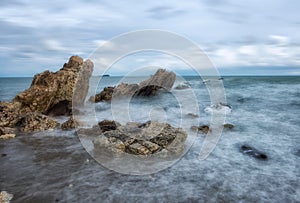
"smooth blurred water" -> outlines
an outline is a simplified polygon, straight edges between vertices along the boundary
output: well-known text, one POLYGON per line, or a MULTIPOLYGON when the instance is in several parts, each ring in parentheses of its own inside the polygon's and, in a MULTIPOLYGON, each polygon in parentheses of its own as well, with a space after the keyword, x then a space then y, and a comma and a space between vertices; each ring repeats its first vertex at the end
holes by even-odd
MULTIPOLYGON (((224 77, 224 84, 226 92, 227 102, 232 108, 231 113, 227 115, 226 121, 235 125, 233 131, 225 130, 215 149, 205 161, 198 160, 199 151, 205 137, 200 135, 192 147, 182 159, 170 168, 152 175, 138 176, 122 175, 104 168, 89 156, 82 146, 74 131, 62 131, 58 130, 42 132, 31 135, 23 134, 14 139, 6 141, 0 141, 0 190, 5 190, 14 195, 14 202, 188 202, 300 202, 300 159, 299 155, 300 145, 300 77, 224 77), (269 158, 267 161, 260 161, 240 153, 239 147, 246 143, 266 153, 269 158)), ((129 104, 130 116, 133 120, 142 122, 149 120, 149 111, 157 109, 165 112, 166 116, 162 118, 173 125, 180 126, 178 120, 184 116, 180 114, 180 104, 173 95, 178 94, 185 95, 186 90, 173 90, 169 93, 164 93, 150 99, 144 98, 131 100, 129 104)), ((210 104, 209 94, 201 79, 196 77, 185 77, 195 92, 200 112, 190 112, 200 115, 200 124, 209 124, 211 116, 205 110, 210 104)), ((0 100, 10 100, 18 93, 29 87, 32 79, 0 79, 0 100)), ((95 105, 96 117, 100 120, 106 118, 113 118, 110 104, 104 103, 99 103, 95 105)), ((105 86, 117 84, 122 77, 104 77, 100 84, 95 84, 92 77, 91 85, 96 85, 99 91, 105 86)), ((126 78, 130 82, 137 82, 143 78, 126 78)), ((95 94, 89 91, 89 96, 95 94)), ((86 112, 88 121, 88 115, 92 112, 86 112)))

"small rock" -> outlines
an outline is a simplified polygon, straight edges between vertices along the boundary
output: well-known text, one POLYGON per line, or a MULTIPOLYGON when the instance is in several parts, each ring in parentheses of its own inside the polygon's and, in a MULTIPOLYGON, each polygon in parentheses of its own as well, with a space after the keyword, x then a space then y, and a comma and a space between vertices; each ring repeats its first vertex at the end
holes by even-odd
POLYGON ((255 158, 259 160, 266 160, 268 159, 267 155, 260 151, 256 149, 255 148, 245 144, 246 145, 242 145, 240 148, 240 150, 242 153, 255 158))
POLYGON ((224 128, 229 129, 233 129, 234 127, 234 125, 230 124, 224 124, 224 126, 223 124, 224 128))
POLYGON ((189 118, 198 118, 199 116, 199 115, 192 113, 188 113, 186 116, 189 118))
POLYGON ((5 191, 1 191, 0 196, 0 203, 9 203, 10 201, 11 199, 12 201, 13 195, 8 193, 5 191))
POLYGON ((112 130, 116 130, 119 125, 120 127, 120 124, 114 121, 106 120, 104 120, 98 123, 98 124, 100 128, 102 131, 103 132, 109 131, 112 130))
POLYGON ((73 129, 77 126, 78 126, 79 123, 75 120, 74 119, 73 117, 70 117, 68 120, 61 125, 61 129, 64 130, 68 130, 73 129))
POLYGON ((5 135, 1 135, 0 138, 1 139, 5 140, 14 138, 16 135, 17 134, 3 134, 5 135))
POLYGON ((206 134, 211 131, 208 125, 202 125, 200 126, 193 126, 192 125, 191 130, 204 133, 205 134, 206 134))

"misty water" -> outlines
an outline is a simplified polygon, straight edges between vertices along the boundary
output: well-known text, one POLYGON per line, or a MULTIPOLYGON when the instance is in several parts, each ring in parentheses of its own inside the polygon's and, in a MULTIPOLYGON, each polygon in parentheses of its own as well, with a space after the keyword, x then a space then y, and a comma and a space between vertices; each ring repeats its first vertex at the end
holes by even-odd
MULTIPOLYGON (((80 142, 75 130, 67 131, 55 130, 29 134, 18 134, 15 139, 0 141, 0 191, 4 190, 14 195, 13 202, 217 202, 300 202, 300 134, 300 77, 227 77, 223 80, 226 93, 227 102, 231 107, 231 112, 227 113, 226 122, 236 126, 231 130, 224 130, 215 150, 204 160, 199 160, 199 152, 205 137, 202 133, 197 136, 192 146, 180 160, 167 169, 148 175, 125 175, 106 168, 93 159, 80 142), (241 152, 240 147, 244 144, 250 145, 263 152, 269 157, 266 161, 258 160, 241 152)), ((129 115, 134 121, 143 122, 149 120, 149 111, 157 109, 165 112, 165 121, 179 127, 182 116, 179 112, 181 107, 173 95, 178 94, 184 95, 187 90, 179 90, 173 89, 168 93, 164 93, 152 98, 143 98, 130 101, 129 115)), ((209 112, 210 98, 205 85, 199 77, 185 77, 195 93, 199 108, 199 112, 191 112, 199 115, 200 124, 209 124, 211 117, 209 112)), ((17 94, 30 86, 31 78, 0 78, 0 101, 9 101, 17 94)), ((111 105, 107 103, 97 103, 94 109, 97 120, 110 119, 114 118, 111 112, 111 105)), ((105 86, 116 84, 123 78, 119 77, 105 77, 97 87, 99 92, 105 86)), ((93 113, 86 111, 86 121, 91 126, 95 123, 89 117, 93 113)), ((129 82, 140 82, 143 78, 128 78, 129 82)), ((58 121, 62 122, 68 118, 60 117, 58 121)), ((155 120, 155 111, 152 116, 155 120)), ((89 92, 90 97, 94 92, 89 92)))

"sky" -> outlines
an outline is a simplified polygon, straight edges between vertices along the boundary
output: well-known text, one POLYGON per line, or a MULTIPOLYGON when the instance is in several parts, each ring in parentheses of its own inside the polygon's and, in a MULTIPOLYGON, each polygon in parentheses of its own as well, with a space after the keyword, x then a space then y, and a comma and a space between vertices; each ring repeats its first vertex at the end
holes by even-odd
MULTIPOLYGON (((75 0, 71 2, 34 0, 0 0, 0 77, 32 76, 37 73, 47 70, 55 71, 61 68, 71 55, 78 55, 86 59, 104 43, 115 37, 124 33, 138 30, 151 29, 170 31, 186 38, 197 44, 206 54, 222 75, 300 75, 300 1, 294 0, 250 0, 252 1, 225 0, 145 1, 128 0, 124 1, 92 0, 88 1, 80 0, 75 0)), ((131 63, 135 63, 142 67, 152 65, 178 68, 183 75, 186 69, 172 57, 164 55, 155 55, 149 59, 145 53, 145 58, 141 55, 130 60, 121 61, 112 68, 109 73, 113 75, 123 75, 130 69, 131 63)))

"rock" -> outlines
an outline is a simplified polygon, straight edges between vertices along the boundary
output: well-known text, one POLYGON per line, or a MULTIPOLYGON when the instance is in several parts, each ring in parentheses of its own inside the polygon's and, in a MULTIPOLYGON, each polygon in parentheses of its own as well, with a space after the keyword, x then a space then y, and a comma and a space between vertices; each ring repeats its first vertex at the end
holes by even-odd
POLYGON ((10 201, 11 199, 12 201, 13 195, 8 193, 9 192, 4 191, 1 191, 0 194, 0 203, 9 203, 10 201))
POLYGON ((76 95, 74 95, 74 102, 78 105, 83 105, 88 89, 89 79, 92 73, 93 69, 93 63, 89 60, 83 62, 82 58, 78 56, 72 56, 66 64, 58 71, 54 73, 53 72, 45 71, 42 73, 35 75, 30 88, 21 93, 14 98, 13 102, 17 102, 21 104, 21 112, 39 112, 44 114, 53 116, 62 115, 70 115, 71 111, 73 94, 77 84, 78 88, 79 87, 76 95))
POLYGON ((255 158, 259 160, 267 160, 268 158, 266 154, 258 150, 253 147, 246 144, 244 146, 243 144, 240 148, 240 150, 242 153, 255 158))
POLYGON ((107 131, 102 133, 97 137, 93 141, 95 149, 102 149, 104 148, 113 152, 117 152, 119 153, 123 152, 136 155, 148 155, 160 152, 164 149, 172 154, 176 154, 180 153, 184 150, 185 142, 187 135, 181 128, 175 128, 170 125, 166 123, 152 122, 148 122, 144 123, 128 123, 122 126, 116 126, 118 127, 114 130, 107 131))
POLYGON ((191 130, 204 133, 205 134, 206 134, 210 131, 211 131, 208 125, 203 125, 199 126, 193 126, 192 125, 191 130))
POLYGON ((300 149, 296 150, 294 154, 299 157, 300 157, 300 149))
POLYGON ((230 124, 225 124, 223 125, 225 129, 233 129, 234 127, 234 125, 230 124))
POLYGON ((20 119, 16 125, 21 131, 26 132, 36 132, 45 130, 57 128, 58 122, 54 120, 49 117, 39 113, 28 113, 24 115, 20 118, 20 119))
MULTIPOLYGON (((67 64, 66 62, 62 68, 56 72, 45 71, 42 73, 35 75, 30 87, 30 88, 19 94, 14 98, 12 102, 0 102, 0 127, 9 127, 14 128, 18 124, 23 123, 24 119, 24 115, 32 113, 29 120, 32 120, 31 127, 25 128, 27 133, 31 129, 35 131, 38 130, 53 128, 55 122, 50 122, 50 118, 41 116, 42 114, 51 116, 68 115, 72 114, 72 104, 78 106, 83 105, 89 88, 89 79, 93 70, 93 63, 89 60, 83 61, 83 59, 78 56, 71 56, 67 64), (32 118, 33 114, 37 116, 37 118, 32 118), (39 123, 40 127, 33 123, 39 123), (23 121, 19 121, 22 117, 23 121)), ((30 123, 25 123, 26 127, 30 123)))
POLYGON ((9 139, 13 138, 17 135, 15 134, 2 134, 4 135, 0 135, 0 139, 6 140, 9 139))
POLYGON ((19 103, 3 102, 0 102, 0 127, 9 127, 13 128, 19 119, 19 115, 20 105, 19 103))
POLYGON ((180 90, 187 89, 191 87, 188 83, 189 82, 183 82, 179 84, 175 87, 175 89, 180 90))
POLYGON ((159 90, 161 89, 170 90, 172 87, 176 78, 176 77, 175 73, 166 71, 165 69, 159 69, 150 79, 143 81, 139 84, 130 84, 122 83, 118 85, 115 87, 106 87, 98 94, 89 98, 89 101, 92 102, 111 101, 113 97, 114 98, 126 97, 139 96, 151 96, 156 95, 159 90))
POLYGON ((13 128, 5 127, 0 127, 0 135, 9 134, 15 134, 16 132, 17 131, 13 128))
POLYGON ((130 84, 122 83, 118 85, 117 85, 114 90, 113 95, 113 97, 118 97, 129 96, 133 96, 139 89, 139 85, 137 84, 130 84))
POLYGON ((79 122, 78 122, 72 117, 71 116, 68 120, 61 125, 61 129, 63 130, 67 130, 74 129, 77 125, 78 127, 79 122))
POLYGON ((185 116, 188 118, 198 118, 200 116, 198 115, 193 113, 189 113, 185 116))
POLYGON ((105 87, 102 92, 99 92, 101 93, 94 95, 96 96, 91 96, 89 99, 90 102, 95 102, 110 101, 112 98, 114 90, 114 87, 105 87))
POLYGON ((104 120, 98 123, 98 124, 102 132, 104 132, 112 130, 116 130, 119 125, 120 127, 120 124, 114 121, 106 120, 104 120))

